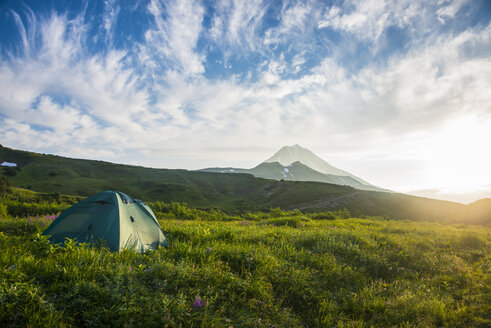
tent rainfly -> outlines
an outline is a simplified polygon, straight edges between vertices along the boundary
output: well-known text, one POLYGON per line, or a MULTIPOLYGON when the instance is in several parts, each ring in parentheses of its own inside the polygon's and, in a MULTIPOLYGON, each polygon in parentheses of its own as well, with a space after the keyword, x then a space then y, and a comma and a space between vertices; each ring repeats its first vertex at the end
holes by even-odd
POLYGON ((121 192, 105 191, 94 195, 74 205, 65 211, 44 231, 42 235, 50 235, 49 240, 54 243, 63 243, 66 238, 75 239, 80 242, 92 243, 101 241, 112 251, 120 251, 127 249, 142 253, 149 249, 156 249, 163 245, 167 247, 168 243, 158 223, 154 213, 149 206, 140 200, 136 200, 121 192))

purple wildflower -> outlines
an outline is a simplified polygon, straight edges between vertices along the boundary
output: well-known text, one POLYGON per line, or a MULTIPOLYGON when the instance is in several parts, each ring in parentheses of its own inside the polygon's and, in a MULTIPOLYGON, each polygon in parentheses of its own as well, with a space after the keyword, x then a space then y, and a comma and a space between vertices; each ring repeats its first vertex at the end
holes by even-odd
POLYGON ((203 307, 206 307, 207 306, 207 302, 202 300, 197 296, 196 295, 193 305, 194 308, 199 309, 203 307))

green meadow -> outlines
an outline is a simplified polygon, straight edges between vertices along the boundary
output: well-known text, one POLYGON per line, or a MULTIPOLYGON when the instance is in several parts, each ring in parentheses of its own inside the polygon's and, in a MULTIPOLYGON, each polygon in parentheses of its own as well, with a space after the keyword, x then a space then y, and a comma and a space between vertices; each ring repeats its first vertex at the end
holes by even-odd
POLYGON ((86 327, 109 326, 140 327, 408 327, 487 327, 491 324, 490 271, 489 267, 491 239, 489 226, 398 221, 373 217, 353 218, 347 210, 311 214, 277 209, 232 216, 218 210, 199 210, 177 203, 149 203, 156 213, 161 226, 170 242, 169 247, 141 254, 129 252, 111 253, 102 245, 94 247, 68 240, 63 247, 51 244, 40 234, 54 218, 48 212, 61 210, 78 200, 54 194, 31 194, 31 203, 11 199, 0 205, 0 327, 86 327), (25 215, 11 215, 14 210, 25 215))

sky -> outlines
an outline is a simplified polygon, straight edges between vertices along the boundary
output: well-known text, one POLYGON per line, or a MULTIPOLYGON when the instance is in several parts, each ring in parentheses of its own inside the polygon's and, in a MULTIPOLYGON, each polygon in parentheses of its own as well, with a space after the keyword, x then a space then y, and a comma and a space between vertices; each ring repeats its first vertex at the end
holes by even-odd
POLYGON ((384 188, 419 195, 468 203, 491 195, 491 0, 426 0, 298 1, 222 0, 214 1, 146 1, 36 1, 0 0, 0 144, 13 148, 57 155, 163 168, 197 169, 215 166, 253 168, 284 146, 298 144, 309 149, 331 164, 384 188))

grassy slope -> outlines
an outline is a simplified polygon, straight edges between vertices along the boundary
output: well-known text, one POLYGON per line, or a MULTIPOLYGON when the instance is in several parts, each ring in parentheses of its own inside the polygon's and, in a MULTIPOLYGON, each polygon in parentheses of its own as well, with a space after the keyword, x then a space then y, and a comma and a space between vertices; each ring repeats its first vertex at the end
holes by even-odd
POLYGON ((255 191, 269 181, 257 179, 250 175, 223 175, 182 170, 155 169, 96 161, 73 159, 50 155, 42 155, 34 153, 18 151, 0 147, 0 159, 17 163, 21 166, 21 170, 14 176, 9 177, 16 186, 47 192, 60 192, 68 194, 87 196, 104 190, 115 189, 145 200, 180 201, 187 202, 195 206, 222 206, 226 207, 234 201, 255 191))
POLYGON ((16 162, 21 166, 20 170, 10 169, 16 174, 9 177, 16 186, 46 192, 58 192, 68 194, 86 196, 108 189, 123 191, 134 197, 149 201, 167 201, 186 202, 196 207, 217 207, 229 211, 262 210, 274 207, 314 210, 347 208, 358 215, 379 215, 401 219, 451 221, 486 223, 491 223, 491 202, 484 201, 472 206, 399 194, 379 192, 359 191, 350 187, 313 182, 274 181, 256 178, 248 174, 232 174, 201 172, 180 170, 155 169, 96 161, 74 159, 14 150, 4 147, 0 149, 0 161, 16 162))
POLYGON ((491 284, 489 268, 491 238, 488 230, 474 226, 388 221, 376 219, 319 220, 298 216, 274 217, 265 214, 231 221, 195 221, 159 220, 171 243, 170 247, 142 255, 126 252, 120 254, 68 244, 65 248, 54 247, 35 235, 44 229, 43 220, 29 222, 25 219, 0 219, 0 326, 90 326, 235 327, 367 327, 371 326, 438 327, 490 327, 489 288, 491 284), (198 298, 207 305, 200 308, 192 306, 198 298))

